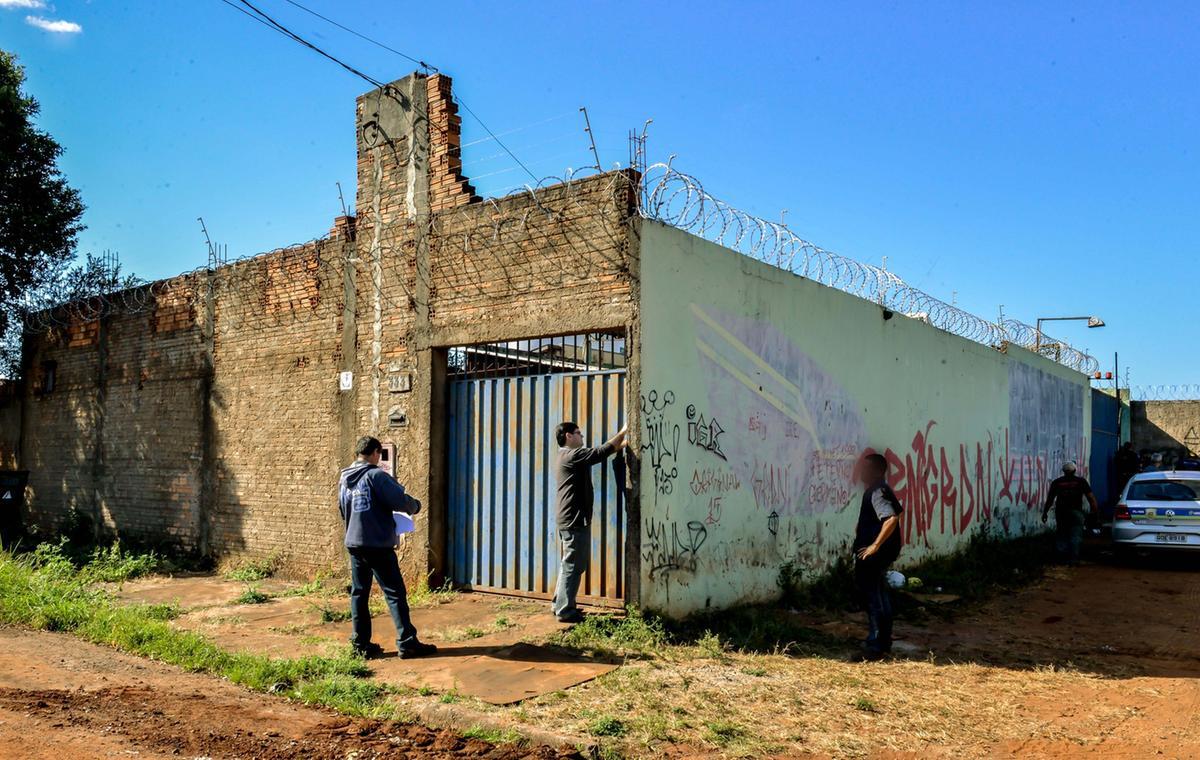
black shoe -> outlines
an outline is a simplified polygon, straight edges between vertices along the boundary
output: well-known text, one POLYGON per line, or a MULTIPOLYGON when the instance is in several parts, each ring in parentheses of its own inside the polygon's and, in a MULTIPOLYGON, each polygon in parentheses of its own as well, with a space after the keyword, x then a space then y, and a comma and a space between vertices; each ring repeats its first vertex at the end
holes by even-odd
POLYGON ((375 659, 383 656, 384 652, 381 646, 370 641, 368 644, 361 646, 357 645, 353 645, 354 653, 365 659, 375 659))
POLYGON ((583 622, 584 618, 584 614, 579 609, 560 616, 556 616, 556 620, 561 623, 576 624, 583 622))
POLYGON ((411 659, 431 655, 437 652, 437 646, 430 644, 416 641, 401 648, 398 655, 399 659, 411 659))

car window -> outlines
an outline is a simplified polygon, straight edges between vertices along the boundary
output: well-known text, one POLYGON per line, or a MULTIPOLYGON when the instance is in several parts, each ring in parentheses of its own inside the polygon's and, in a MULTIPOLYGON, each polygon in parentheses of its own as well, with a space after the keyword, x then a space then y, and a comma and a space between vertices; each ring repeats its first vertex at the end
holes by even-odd
POLYGON ((1200 481, 1190 481, 1168 480, 1150 480, 1136 481, 1130 484, 1127 499, 1142 501, 1177 501, 1200 500, 1200 481))

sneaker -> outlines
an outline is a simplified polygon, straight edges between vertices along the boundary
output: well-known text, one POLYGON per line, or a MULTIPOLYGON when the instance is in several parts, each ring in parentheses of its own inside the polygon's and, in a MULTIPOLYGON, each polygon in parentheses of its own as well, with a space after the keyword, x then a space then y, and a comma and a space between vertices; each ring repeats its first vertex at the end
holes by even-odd
POLYGON ((576 624, 583 622, 584 618, 584 614, 579 609, 562 615, 556 616, 556 620, 561 623, 576 624))
POLYGON ((381 646, 372 642, 362 646, 354 645, 354 652, 365 659, 375 659, 383 656, 384 652, 381 646))
POLYGON ((437 652, 437 647, 432 644, 416 641, 400 649, 398 656, 401 659, 409 659, 432 655, 437 652))

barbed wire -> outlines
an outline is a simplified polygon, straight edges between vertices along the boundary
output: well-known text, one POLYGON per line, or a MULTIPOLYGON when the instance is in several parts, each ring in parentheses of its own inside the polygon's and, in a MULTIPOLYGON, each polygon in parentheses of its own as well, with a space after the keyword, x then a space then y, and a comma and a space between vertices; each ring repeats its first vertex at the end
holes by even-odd
MULTIPOLYGON (((392 222, 383 227, 377 245, 390 281, 397 281, 400 291, 380 294, 388 309, 410 310, 415 303, 417 278, 425 278, 441 304, 468 297, 506 298, 513 292, 537 292, 624 271, 625 215, 631 204, 639 216, 674 226, 756 259, 857 296, 949 332, 998 349, 1015 343, 1089 375, 1099 366, 1094 358, 1017 320, 989 321, 910 285, 893 272, 837 254, 800 238, 785 225, 755 217, 708 194, 697 179, 661 163, 652 165, 633 183, 629 172, 602 172, 593 167, 547 176, 515 193, 429 214, 426 220, 432 267, 423 273, 416 268, 411 226, 392 222), (536 257, 516 255, 531 248, 542 253, 536 257), (631 192, 636 199, 617 197, 631 192)), ((271 324, 308 317, 323 301, 339 304, 345 249, 337 248, 335 265, 327 250, 336 237, 326 236, 235 260, 211 269, 205 265, 173 277, 65 304, 25 302, 22 309, 26 331, 34 332, 91 322, 114 313, 138 314, 165 304, 195 310, 212 288, 218 328, 231 329, 249 318, 271 324), (296 280, 306 280, 310 287, 298 287, 296 280)), ((370 234, 365 209, 358 219, 359 234, 370 234)), ((372 266, 353 252, 356 269, 372 266)))
POLYGON ((1177 401, 1193 401, 1200 400, 1200 384, 1165 384, 1163 385, 1136 385, 1131 387, 1131 399, 1136 400, 1177 401))
POLYGON ((165 308, 174 310, 189 309, 194 320, 210 288, 216 301, 218 328, 234 328, 250 316, 266 325, 278 325, 305 317, 323 300, 320 295, 315 302, 312 293, 328 293, 335 285, 340 298, 340 275, 329 271, 326 248, 339 240, 331 236, 324 236, 262 253, 243 256, 223 263, 217 267, 201 266, 174 276, 63 303, 29 294, 17 305, 24 331, 29 334, 72 328, 115 315, 137 315, 165 308), (297 279, 305 280, 310 287, 297 287, 297 279))
POLYGON ((989 321, 909 285, 893 272, 831 252, 797 236, 784 223, 765 220, 740 210, 708 193, 698 179, 674 169, 669 163, 657 163, 646 168, 638 195, 639 212, 643 217, 676 227, 748 256, 867 300, 957 335, 998 349, 1014 343, 1089 375, 1098 368, 1098 361, 1089 355, 1016 320, 989 321))

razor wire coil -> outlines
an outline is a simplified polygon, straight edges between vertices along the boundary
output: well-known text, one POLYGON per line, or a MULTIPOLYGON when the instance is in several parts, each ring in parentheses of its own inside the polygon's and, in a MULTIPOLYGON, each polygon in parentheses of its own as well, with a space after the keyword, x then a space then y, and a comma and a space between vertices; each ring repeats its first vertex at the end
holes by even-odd
POLYGON ((638 200, 638 213, 644 218, 679 228, 755 259, 875 303, 887 309, 979 343, 1000 349, 1014 343, 1089 375, 1099 367, 1097 359, 1018 320, 989 321, 916 288, 891 271, 831 252, 797 236, 784 223, 765 220, 740 210, 708 193, 697 178, 674 169, 669 163, 653 163, 642 176, 638 200))

